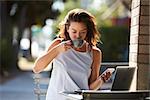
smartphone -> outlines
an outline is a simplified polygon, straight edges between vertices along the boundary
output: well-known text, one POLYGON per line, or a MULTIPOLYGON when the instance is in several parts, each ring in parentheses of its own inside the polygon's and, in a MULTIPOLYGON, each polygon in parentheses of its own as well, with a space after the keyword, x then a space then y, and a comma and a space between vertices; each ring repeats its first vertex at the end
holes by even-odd
POLYGON ((104 71, 109 72, 112 74, 115 70, 115 68, 108 68, 104 71))
POLYGON ((104 82, 107 82, 110 78, 115 70, 114 68, 108 68, 101 74, 101 78, 102 78, 104 82))

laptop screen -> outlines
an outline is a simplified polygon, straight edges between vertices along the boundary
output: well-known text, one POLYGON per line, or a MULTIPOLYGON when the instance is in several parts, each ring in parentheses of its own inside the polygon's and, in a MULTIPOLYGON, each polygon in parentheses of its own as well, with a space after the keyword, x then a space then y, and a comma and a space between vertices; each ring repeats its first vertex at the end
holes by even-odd
POLYGON ((128 67, 124 66, 120 66, 116 68, 115 78, 114 79, 112 85, 111 91, 118 91, 129 90, 130 88, 133 77, 135 71, 135 67, 130 67, 126 66, 128 67))

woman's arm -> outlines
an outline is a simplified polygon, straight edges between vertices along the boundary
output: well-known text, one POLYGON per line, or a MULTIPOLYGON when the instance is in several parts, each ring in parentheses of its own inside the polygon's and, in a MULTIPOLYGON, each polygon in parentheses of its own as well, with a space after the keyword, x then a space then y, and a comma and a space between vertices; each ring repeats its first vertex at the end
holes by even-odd
POLYGON ((96 90, 100 88, 104 82, 108 81, 110 78, 114 70, 114 68, 109 68, 104 72, 100 75, 99 76, 100 67, 102 59, 102 55, 101 51, 97 48, 93 49, 93 57, 92 70, 91 75, 89 81, 89 89, 94 90, 96 90))
POLYGON ((38 73, 40 72, 47 67, 47 66, 57 55, 66 51, 71 48, 71 41, 67 40, 69 41, 61 42, 63 40, 59 38, 57 39, 55 39, 52 43, 48 49, 48 50, 44 55, 40 57, 36 60, 34 65, 33 72, 38 73))
POLYGON ((46 68, 46 67, 58 54, 58 48, 57 50, 58 46, 58 43, 59 45, 61 41, 59 39, 55 39, 57 40, 54 40, 48 49, 48 50, 45 54, 41 56, 36 60, 34 64, 33 71, 34 73, 38 73, 42 71, 42 70, 46 68))
POLYGON ((93 47, 93 62, 91 68, 92 69, 90 78, 89 79, 89 89, 95 90, 99 89, 104 82, 103 81, 99 75, 99 72, 102 59, 102 53, 100 49, 99 51, 99 49, 95 47, 94 49, 93 47))

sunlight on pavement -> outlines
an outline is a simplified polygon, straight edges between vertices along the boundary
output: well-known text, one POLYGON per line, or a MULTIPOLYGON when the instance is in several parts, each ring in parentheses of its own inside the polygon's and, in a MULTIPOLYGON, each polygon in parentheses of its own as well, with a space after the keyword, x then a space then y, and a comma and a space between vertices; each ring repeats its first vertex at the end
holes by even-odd
MULTIPOLYGON (((33 68, 34 62, 31 62, 26 59, 27 58, 20 57, 18 62, 19 68, 19 69, 27 71, 31 71, 33 68)), ((49 66, 43 71, 49 71, 51 68, 51 64, 47 65, 49 66)))
POLYGON ((20 57, 18 63, 20 69, 23 70, 32 70, 34 63, 35 62, 29 62, 26 58, 20 57))

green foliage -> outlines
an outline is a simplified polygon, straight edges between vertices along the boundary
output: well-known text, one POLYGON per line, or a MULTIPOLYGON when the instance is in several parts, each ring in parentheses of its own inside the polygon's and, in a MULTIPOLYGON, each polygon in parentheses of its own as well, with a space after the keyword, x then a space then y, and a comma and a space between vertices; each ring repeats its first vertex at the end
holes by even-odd
POLYGON ((93 8, 88 9, 88 11, 92 13, 94 15, 96 19, 97 25, 100 29, 101 26, 111 26, 111 20, 109 19, 103 20, 101 17, 101 16, 108 8, 109 7, 105 4, 102 4, 99 9, 96 10, 93 8))
POLYGON ((10 68, 12 64, 12 56, 13 58, 12 51, 12 47, 11 42, 4 38, 1 38, 0 43, 0 52, 1 60, 0 58, 1 62, 0 66, 1 68, 0 69, 7 70, 8 70, 9 66, 10 68))
POLYGON ((128 27, 123 27, 115 26, 113 27, 101 27, 101 31, 100 29, 101 35, 102 36, 101 39, 103 44, 100 44, 98 45, 101 49, 103 53, 103 61, 107 61, 106 62, 110 61, 115 62, 115 61, 119 62, 124 61, 128 61, 128 54, 129 38, 129 32, 127 28, 128 27))

